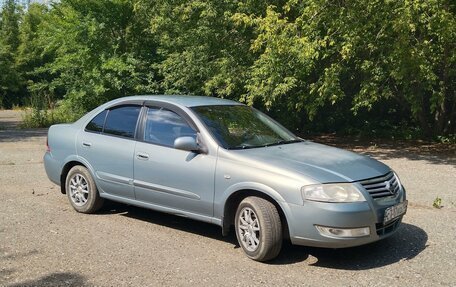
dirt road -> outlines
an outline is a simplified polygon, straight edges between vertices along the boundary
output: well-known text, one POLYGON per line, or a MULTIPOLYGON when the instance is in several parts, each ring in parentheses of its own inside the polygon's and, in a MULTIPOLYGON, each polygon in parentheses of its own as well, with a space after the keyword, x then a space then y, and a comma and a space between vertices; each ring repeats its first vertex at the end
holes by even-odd
POLYGON ((387 149, 357 146, 358 151, 370 153, 397 171, 407 189, 410 206, 400 230, 389 239, 366 246, 341 250, 321 249, 286 245, 277 259, 267 264, 254 262, 246 258, 237 244, 233 234, 226 238, 222 237, 219 227, 178 217, 113 203, 94 216, 75 213, 64 195, 46 177, 42 162, 46 130, 14 130, 18 120, 18 112, 0 111, 0 286, 201 286, 331 286, 456 286, 456 157, 449 155, 420 154, 392 148, 387 149), (433 209, 432 204, 437 196, 442 198, 443 209, 433 209))

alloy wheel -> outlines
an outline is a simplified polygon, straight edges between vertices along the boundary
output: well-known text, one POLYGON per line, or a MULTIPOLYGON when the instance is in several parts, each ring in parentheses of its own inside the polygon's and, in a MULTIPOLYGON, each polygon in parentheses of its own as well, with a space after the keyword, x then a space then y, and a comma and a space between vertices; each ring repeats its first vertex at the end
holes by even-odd
POLYGON ((82 206, 86 204, 88 200, 89 194, 89 185, 86 179, 83 175, 77 173, 72 176, 69 182, 69 187, 70 197, 73 203, 78 206, 82 206))
POLYGON ((245 249, 252 252, 256 250, 260 243, 260 227, 258 218, 255 212, 249 207, 246 207, 241 210, 239 217, 238 228, 241 243, 245 249))

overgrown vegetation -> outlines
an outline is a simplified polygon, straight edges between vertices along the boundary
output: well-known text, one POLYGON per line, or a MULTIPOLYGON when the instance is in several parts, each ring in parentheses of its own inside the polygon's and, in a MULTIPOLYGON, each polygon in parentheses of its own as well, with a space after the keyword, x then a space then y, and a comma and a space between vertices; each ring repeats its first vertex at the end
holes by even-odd
POLYGON ((404 138, 433 137, 444 142, 453 140, 456 129, 456 2, 448 0, 381 0, 377 1, 287 0, 272 1, 206 0, 145 1, 137 0, 62 0, 49 7, 34 3, 25 11, 12 0, 7 0, 2 10, 0 22, 0 104, 7 108, 16 105, 32 104, 34 110, 25 122, 30 125, 49 125, 56 121, 71 120, 107 100, 131 94, 196 94, 240 100, 265 110, 290 128, 302 134, 316 132, 340 132, 404 138), (58 104, 57 111, 47 112, 58 104))

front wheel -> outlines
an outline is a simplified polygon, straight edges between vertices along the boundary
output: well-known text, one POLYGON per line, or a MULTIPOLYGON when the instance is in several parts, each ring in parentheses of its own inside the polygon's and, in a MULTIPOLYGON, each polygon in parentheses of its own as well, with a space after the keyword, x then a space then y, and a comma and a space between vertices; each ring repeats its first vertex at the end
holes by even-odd
POLYGON ((95 183, 89 171, 83 166, 77 165, 70 169, 67 175, 66 180, 66 192, 68 196, 70 202, 74 209, 79 212, 84 213, 93 213, 100 209, 104 203, 104 199, 100 197, 95 183))
POLYGON ((282 244, 282 227, 280 217, 276 207, 269 201, 259 197, 251 196, 242 200, 237 209, 235 220, 236 235, 239 243, 248 257, 257 261, 266 261, 275 258, 280 252, 282 244))

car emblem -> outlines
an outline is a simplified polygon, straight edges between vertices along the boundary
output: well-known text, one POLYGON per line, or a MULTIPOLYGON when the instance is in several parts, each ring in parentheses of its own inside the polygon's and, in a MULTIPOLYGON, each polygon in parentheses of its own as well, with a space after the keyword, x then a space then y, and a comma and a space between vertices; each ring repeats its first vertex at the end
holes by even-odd
POLYGON ((389 191, 391 194, 395 194, 395 192, 394 188, 390 183, 389 181, 385 181, 385 189, 389 191))

